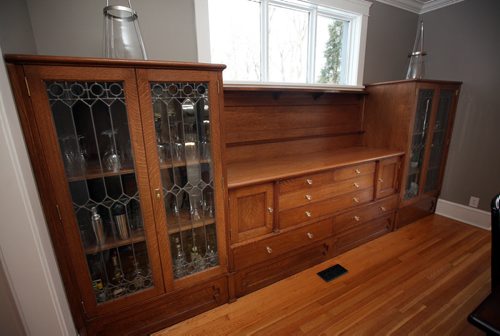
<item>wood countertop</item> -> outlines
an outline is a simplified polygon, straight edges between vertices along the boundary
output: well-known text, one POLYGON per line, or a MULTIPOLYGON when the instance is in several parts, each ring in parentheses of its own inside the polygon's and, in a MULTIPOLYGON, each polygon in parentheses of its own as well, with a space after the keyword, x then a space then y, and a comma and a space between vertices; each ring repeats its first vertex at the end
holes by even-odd
POLYGON ((227 166, 227 176, 228 188, 233 188, 272 181, 285 178, 289 178, 299 176, 305 174, 318 172, 338 167, 345 166, 402 155, 405 153, 397 150, 363 147, 354 147, 333 151, 309 153, 299 156, 292 155, 280 156, 270 159, 264 160, 260 160, 256 157, 255 161, 249 161, 233 163, 227 166))

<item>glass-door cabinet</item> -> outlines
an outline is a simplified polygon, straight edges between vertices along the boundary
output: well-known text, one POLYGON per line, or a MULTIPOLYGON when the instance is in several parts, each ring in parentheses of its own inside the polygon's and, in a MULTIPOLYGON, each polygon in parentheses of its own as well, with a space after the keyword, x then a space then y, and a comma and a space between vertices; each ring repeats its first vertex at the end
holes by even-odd
POLYGON ((458 92, 458 86, 445 86, 437 84, 421 84, 418 88, 418 92, 412 130, 410 134, 410 147, 408 153, 406 175, 403 181, 404 185, 403 203, 410 203, 417 200, 424 194, 438 196, 444 170, 455 110, 458 92))
POLYGON ((9 56, 7 60, 20 117, 47 223, 76 326, 86 334, 110 333, 117 334, 137 328, 153 329, 162 323, 169 324, 227 302, 227 263, 225 236, 225 201, 220 136, 221 86, 223 65, 51 57, 47 56, 9 56), (170 311, 174 300, 179 309, 170 311), (145 318, 150 318, 149 325, 143 323, 145 318))
POLYGON ((215 177, 215 172, 222 170, 218 160, 213 160, 213 156, 220 156, 220 128, 213 125, 219 125, 218 104, 222 103, 218 98, 216 79, 216 74, 205 72, 192 72, 187 76, 178 71, 160 70, 138 70, 140 99, 144 127, 151 130, 144 133, 148 147, 147 153, 151 179, 151 188, 154 192, 153 198, 161 201, 161 206, 155 208, 158 226, 165 242, 162 253, 168 254, 169 268, 164 271, 173 282, 168 284, 174 288, 181 287, 220 271, 219 264, 225 264, 225 253, 219 254, 220 248, 224 246, 224 226, 216 223, 223 223, 222 211, 216 211, 223 203, 221 179, 215 177))

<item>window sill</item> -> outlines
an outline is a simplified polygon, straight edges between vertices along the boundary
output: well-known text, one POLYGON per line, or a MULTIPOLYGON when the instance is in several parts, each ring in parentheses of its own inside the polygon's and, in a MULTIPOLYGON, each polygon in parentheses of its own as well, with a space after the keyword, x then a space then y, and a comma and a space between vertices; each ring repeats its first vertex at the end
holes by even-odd
POLYGON ((224 91, 256 91, 279 92, 284 91, 291 92, 295 91, 302 92, 333 93, 352 92, 363 92, 365 87, 362 85, 333 85, 311 84, 300 84, 278 83, 265 83, 255 82, 251 83, 233 82, 224 82, 224 91))

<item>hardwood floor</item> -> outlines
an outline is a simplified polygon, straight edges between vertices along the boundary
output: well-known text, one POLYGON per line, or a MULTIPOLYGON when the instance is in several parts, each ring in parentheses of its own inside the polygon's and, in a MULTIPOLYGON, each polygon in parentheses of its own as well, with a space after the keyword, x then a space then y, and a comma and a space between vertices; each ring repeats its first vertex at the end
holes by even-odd
POLYGON ((432 215, 314 267, 239 299, 231 304, 227 304, 159 332, 154 336, 167 335, 387 335, 481 335, 481 333, 467 322, 466 317, 490 292, 490 232, 480 229, 437 215, 432 215), (348 269, 348 273, 328 283, 320 279, 315 273, 337 263, 348 269))

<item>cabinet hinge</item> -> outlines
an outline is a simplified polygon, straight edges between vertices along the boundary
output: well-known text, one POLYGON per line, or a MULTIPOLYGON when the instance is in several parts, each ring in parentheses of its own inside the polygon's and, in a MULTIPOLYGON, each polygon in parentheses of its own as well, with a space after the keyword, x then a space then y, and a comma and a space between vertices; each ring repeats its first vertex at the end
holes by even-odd
POLYGON ((87 316, 87 315, 84 302, 85 301, 81 300, 81 303, 84 315, 87 316))
POLYGON ((32 97, 31 96, 30 90, 28 82, 27 77, 24 77, 24 79, 28 95, 28 96, 32 97))
POLYGON ((59 206, 60 205, 56 204, 56 208, 58 216, 60 222, 62 222, 62 218, 59 206))

